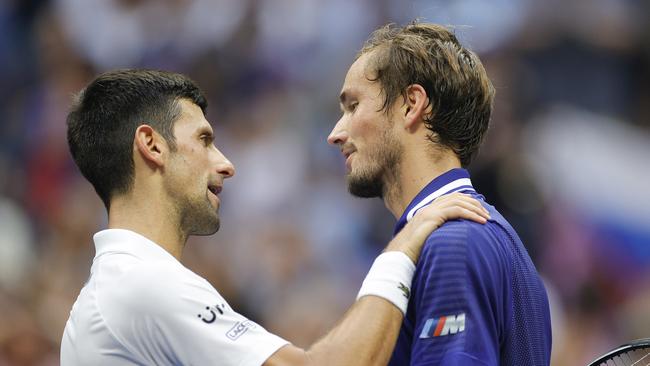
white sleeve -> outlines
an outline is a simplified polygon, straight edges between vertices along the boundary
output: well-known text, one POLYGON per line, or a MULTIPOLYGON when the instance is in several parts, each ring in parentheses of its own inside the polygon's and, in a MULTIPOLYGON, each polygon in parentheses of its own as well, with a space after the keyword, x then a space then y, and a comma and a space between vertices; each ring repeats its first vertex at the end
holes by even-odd
POLYGON ((169 267, 158 268, 149 264, 130 271, 125 278, 129 285, 113 290, 110 299, 103 299, 102 303, 112 305, 102 310, 105 319, 115 338, 145 364, 168 365, 195 365, 260 366, 274 353, 289 342, 268 332, 264 328, 235 312, 208 282, 193 274, 169 273, 169 267))

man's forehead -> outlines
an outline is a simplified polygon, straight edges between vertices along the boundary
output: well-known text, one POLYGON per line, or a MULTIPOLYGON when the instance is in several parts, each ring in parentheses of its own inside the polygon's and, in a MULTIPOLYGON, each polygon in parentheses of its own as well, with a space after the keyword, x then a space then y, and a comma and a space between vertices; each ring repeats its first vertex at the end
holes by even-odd
POLYGON ((375 72, 373 67, 374 55, 375 51, 371 51, 361 55, 350 67, 346 76, 339 98, 341 103, 345 103, 350 97, 361 93, 365 93, 369 92, 369 89, 377 88, 376 81, 373 81, 375 72))
POLYGON ((349 79, 357 79, 362 78, 367 79, 368 73, 368 67, 370 62, 372 58, 370 53, 364 53, 351 65, 346 76, 346 80, 349 79))
POLYGON ((179 104, 182 110, 182 114, 184 114, 190 116, 195 116, 199 115, 203 116, 203 112, 200 107, 190 100, 185 98, 182 98, 178 100, 178 104, 179 104))
POLYGON ((210 122, 206 120, 205 116, 203 113, 202 109, 191 101, 182 99, 178 102, 181 106, 181 114, 176 122, 176 126, 186 125, 190 126, 195 129, 207 129, 212 131, 212 127, 210 122))
POLYGON ((374 51, 372 51, 363 54, 351 65, 346 75, 343 87, 340 94, 342 94, 356 85, 362 85, 365 83, 371 83, 372 81, 374 70, 369 66, 372 66, 373 55, 374 51))

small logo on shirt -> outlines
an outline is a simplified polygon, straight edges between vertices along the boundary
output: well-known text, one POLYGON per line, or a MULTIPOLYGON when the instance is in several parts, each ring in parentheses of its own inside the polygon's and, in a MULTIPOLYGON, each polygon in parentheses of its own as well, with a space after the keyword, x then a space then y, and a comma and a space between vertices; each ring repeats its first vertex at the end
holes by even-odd
POLYGON ((210 306, 206 306, 204 310, 208 312, 207 313, 199 314, 196 316, 200 319, 205 323, 209 324, 213 323, 216 319, 217 315, 216 315, 215 311, 222 315, 224 314, 223 309, 225 308, 225 304, 216 304, 218 305, 210 306))
POLYGON ((456 334, 465 330, 466 313, 462 313, 457 315, 442 316, 439 318, 431 318, 426 321, 419 338, 422 339, 456 334))
POLYGON ((232 340, 236 340, 245 333, 248 329, 252 329, 256 327, 255 323, 249 320, 242 322, 237 322, 226 334, 227 337, 232 340))

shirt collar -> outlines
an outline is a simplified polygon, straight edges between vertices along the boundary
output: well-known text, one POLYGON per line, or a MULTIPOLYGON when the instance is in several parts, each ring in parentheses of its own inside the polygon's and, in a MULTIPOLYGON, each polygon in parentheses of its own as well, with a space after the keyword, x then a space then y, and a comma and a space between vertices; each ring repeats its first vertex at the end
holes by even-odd
POLYGON ((158 261, 169 261, 178 262, 178 260, 156 243, 145 237, 135 232, 124 229, 107 229, 96 233, 93 237, 96 250, 95 258, 107 253, 127 253, 143 259, 158 261))
POLYGON ((419 209, 427 205, 440 196, 459 191, 470 191, 475 192, 471 182, 469 173, 466 169, 457 168, 448 171, 435 178, 420 191, 407 207, 395 226, 394 236, 400 231, 419 209))

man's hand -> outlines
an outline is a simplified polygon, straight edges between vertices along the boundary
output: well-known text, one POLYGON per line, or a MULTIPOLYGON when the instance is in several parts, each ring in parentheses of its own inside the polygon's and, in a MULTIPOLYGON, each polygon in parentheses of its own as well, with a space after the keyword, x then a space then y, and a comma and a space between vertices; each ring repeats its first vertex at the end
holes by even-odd
POLYGON ((402 251, 415 263, 417 263, 421 250, 427 237, 445 222, 450 220, 459 219, 466 219, 475 221, 482 224, 486 223, 490 217, 488 211, 483 207, 479 201, 467 195, 460 193, 452 193, 452 194, 441 196, 428 205, 420 209, 393 240, 387 246, 385 251, 402 251))

